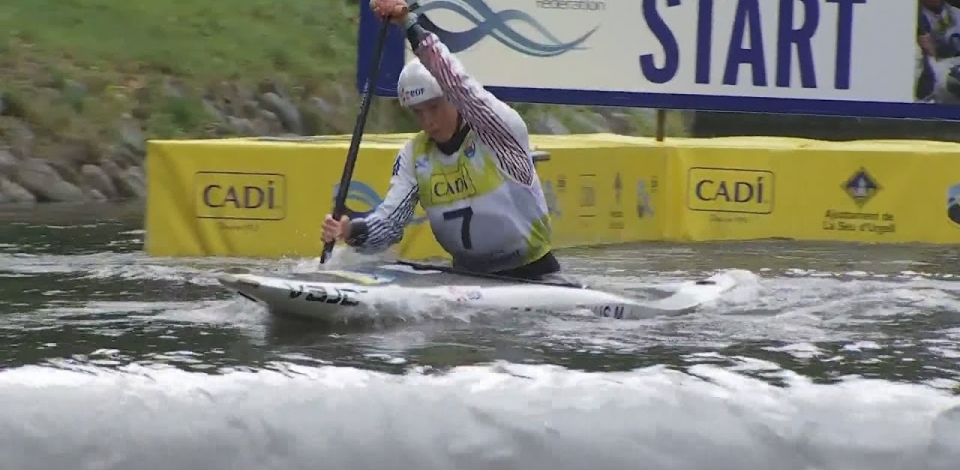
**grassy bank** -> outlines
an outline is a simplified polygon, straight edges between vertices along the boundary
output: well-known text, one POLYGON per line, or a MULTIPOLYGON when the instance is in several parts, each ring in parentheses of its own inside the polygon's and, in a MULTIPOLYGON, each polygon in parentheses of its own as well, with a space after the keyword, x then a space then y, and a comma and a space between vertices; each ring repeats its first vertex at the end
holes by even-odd
MULTIPOLYGON (((7 32, 6 42, 0 44, 0 86, 3 98, 0 134, 12 118, 28 123, 39 140, 78 139, 94 144, 118 139, 117 120, 126 113, 136 118, 147 137, 209 137, 231 133, 209 105, 238 100, 237 88, 261 92, 281 89, 304 115, 303 134, 349 131, 356 105, 353 88, 358 5, 350 0, 218 0, 204 3, 194 0, 169 0, 158 2, 139 0, 11 0, 0 5, 0 29, 7 32), (340 105, 341 112, 330 113, 300 105, 315 96, 340 105)), ((376 100, 371 131, 410 130, 410 123, 389 100, 376 100)), ((524 113, 535 117, 547 109, 575 131, 572 116, 578 110, 527 106, 524 113)), ((683 124, 677 115, 670 120, 673 133, 683 124)))
POLYGON ((0 77, 10 114, 23 116, 40 132, 69 133, 85 136, 108 131, 111 120, 124 112, 136 112, 146 123, 150 135, 202 134, 210 119, 198 100, 220 82, 228 81, 252 87, 265 80, 298 85, 291 92, 314 94, 330 93, 329 84, 339 82, 349 83, 354 44, 355 7, 339 1, 271 0, 218 0, 214 2, 167 0, 162 2, 99 0, 13 0, 0 7, 0 29, 9 32, 6 43, 0 46, 0 77))

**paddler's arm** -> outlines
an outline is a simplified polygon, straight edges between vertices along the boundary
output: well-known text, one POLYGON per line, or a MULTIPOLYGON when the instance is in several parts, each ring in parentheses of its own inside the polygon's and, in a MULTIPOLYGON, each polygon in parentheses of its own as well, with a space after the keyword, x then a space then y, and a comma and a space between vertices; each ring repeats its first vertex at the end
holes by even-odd
POLYGON ((382 203, 367 217, 351 221, 347 243, 361 253, 371 254, 383 251, 401 240, 406 226, 412 221, 415 208, 419 201, 418 185, 415 177, 412 156, 412 143, 408 143, 401 149, 395 161, 389 187, 382 203))
POLYGON ((460 112, 464 119, 477 134, 481 141, 494 150, 503 171, 519 183, 529 185, 533 183, 535 171, 532 159, 529 153, 529 136, 527 127, 519 113, 484 89, 482 85, 468 74, 460 61, 439 39, 434 33, 426 31, 416 20, 416 13, 411 13, 406 22, 407 37, 415 54, 436 79, 446 97, 460 112))

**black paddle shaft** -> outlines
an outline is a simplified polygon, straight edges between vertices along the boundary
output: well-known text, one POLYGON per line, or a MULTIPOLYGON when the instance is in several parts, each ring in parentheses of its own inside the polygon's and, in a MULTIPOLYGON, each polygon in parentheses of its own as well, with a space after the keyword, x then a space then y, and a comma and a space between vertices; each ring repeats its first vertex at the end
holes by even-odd
MULTIPOLYGON (((382 55, 390 23, 388 19, 384 19, 380 29, 375 48, 374 55, 364 87, 360 110, 355 124, 349 149, 346 158, 337 194, 335 200, 332 215, 335 220, 339 220, 346 211, 345 205, 357 158, 360 144, 370 106, 376 79, 378 75, 382 55)), ((333 240, 329 242, 325 242, 321 256, 321 264, 325 263, 330 257, 336 241, 333 240)))

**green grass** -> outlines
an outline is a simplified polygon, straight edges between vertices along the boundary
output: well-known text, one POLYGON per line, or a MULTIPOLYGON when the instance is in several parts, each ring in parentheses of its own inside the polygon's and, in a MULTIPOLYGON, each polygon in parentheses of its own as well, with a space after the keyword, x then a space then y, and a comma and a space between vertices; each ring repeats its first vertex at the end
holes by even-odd
MULTIPOLYGON (((115 139, 116 122, 122 114, 131 114, 145 121, 149 137, 210 137, 218 134, 212 117, 205 110, 200 99, 214 87, 225 82, 237 83, 253 89, 267 81, 280 85, 297 99, 313 96, 332 98, 354 88, 358 3, 352 0, 10 0, 0 3, 0 30, 7 34, 0 41, 0 87, 9 115, 29 122, 42 141, 77 137, 92 143, 115 139), (168 92, 172 83, 179 92, 168 92)), ((370 132, 411 131, 413 123, 391 100, 375 100, 368 128, 370 132)), ((355 109, 344 110, 337 131, 348 132, 352 127, 355 109)), ((576 110, 533 106, 522 112, 527 115, 549 109, 561 116, 576 110)))
POLYGON ((214 1, 168 0, 157 2, 141 0, 11 0, 0 7, 0 27, 18 44, 25 47, 39 59, 52 60, 51 66, 70 66, 89 71, 100 71, 134 75, 156 73, 172 74, 191 80, 206 81, 227 78, 247 81, 276 76, 278 71, 300 81, 313 82, 342 74, 343 59, 353 56, 355 44, 354 31, 357 12, 356 3, 334 0, 218 0, 214 1))
POLYGON ((203 134, 210 124, 199 98, 209 86, 226 80, 253 87, 265 80, 283 84, 293 95, 325 95, 335 82, 352 83, 356 40, 357 3, 341 0, 217 0, 213 1, 179 0, 148 1, 140 0, 13 0, 0 4, 0 30, 7 32, 5 42, 0 42, 0 86, 15 115, 28 120, 40 133, 104 138, 119 115, 148 107, 150 134, 181 135, 203 134), (175 77, 183 92, 174 96, 164 92, 166 77, 175 77))

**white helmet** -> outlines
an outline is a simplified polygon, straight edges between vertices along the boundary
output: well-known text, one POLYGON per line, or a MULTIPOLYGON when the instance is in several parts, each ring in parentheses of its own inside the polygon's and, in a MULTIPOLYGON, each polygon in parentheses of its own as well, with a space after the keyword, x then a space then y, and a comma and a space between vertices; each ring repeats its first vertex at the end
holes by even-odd
POLYGON ((432 99, 443 96, 442 91, 437 81, 432 75, 418 59, 414 58, 404 66, 399 77, 397 90, 399 99, 401 106, 408 108, 432 99))

